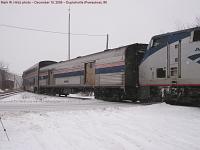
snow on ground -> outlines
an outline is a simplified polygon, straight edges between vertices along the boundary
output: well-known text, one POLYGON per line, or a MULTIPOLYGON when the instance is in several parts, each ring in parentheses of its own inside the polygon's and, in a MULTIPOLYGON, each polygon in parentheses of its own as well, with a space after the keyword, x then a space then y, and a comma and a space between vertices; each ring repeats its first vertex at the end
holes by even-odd
POLYGON ((0 126, 0 150, 162 150, 200 150, 199 140, 200 141, 200 108, 191 107, 171 106, 172 105, 162 104, 158 104, 142 106, 128 107, 108 108, 92 110, 62 111, 56 112, 41 112, 37 113, 31 112, 5 113, 1 114, 3 122, 7 130, 10 140, 9 142, 0 126))
POLYGON ((91 96, 86 98, 86 95, 81 94, 81 99, 80 94, 76 95, 71 95, 74 97, 73 98, 69 97, 59 97, 43 95, 39 95, 31 93, 24 92, 13 96, 12 96, 8 98, 0 99, 0 112, 17 112, 21 111, 32 112, 42 112, 47 111, 45 112, 52 111, 62 111, 83 110, 87 110, 111 107, 113 108, 118 107, 131 107, 136 106, 138 105, 133 105, 129 103, 112 103, 100 100, 95 99, 91 96), (80 98, 74 98, 76 96, 80 98))
POLYGON ((78 98, 88 99, 88 98, 92 99, 93 98, 94 100, 94 93, 86 93, 88 94, 83 93, 80 93, 76 94, 69 94, 68 98, 69 97, 78 98))
POLYGON ((1 88, 0 91, 0 93, 3 93, 4 92, 1 88))
POLYGON ((94 99, 94 96, 89 96, 81 94, 82 93, 76 94, 72 94, 68 95, 71 97, 57 97, 45 95, 40 95, 27 92, 23 92, 21 93, 16 95, 0 100, 0 103, 31 103, 57 103, 61 102, 74 103, 80 103, 84 101, 85 104, 85 101, 93 102, 97 100, 94 99), (79 98, 83 98, 81 99, 75 99, 76 97, 79 98))

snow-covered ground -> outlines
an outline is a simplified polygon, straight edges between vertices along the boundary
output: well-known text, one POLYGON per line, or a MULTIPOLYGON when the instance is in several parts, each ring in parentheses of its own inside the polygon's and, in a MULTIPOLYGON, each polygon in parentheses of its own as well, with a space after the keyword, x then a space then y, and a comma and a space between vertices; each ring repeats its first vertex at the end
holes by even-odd
MULTIPOLYGON (((0 150, 95 150, 161 150, 200 150, 200 108, 191 107, 173 106, 162 103, 163 104, 145 105, 139 105, 129 104, 131 107, 111 107, 111 105, 107 105, 104 107, 98 107, 95 109, 66 111, 36 112, 23 111, 13 112, 0 112, 2 119, 7 131, 10 141, 8 141, 0 125, 0 150)), ((67 103, 72 101, 72 99, 64 98, 56 98, 44 96, 42 101, 46 103, 61 99, 67 103)), ((41 102, 41 100, 36 98, 36 95, 27 93, 25 95, 30 95, 22 100, 31 100, 31 102, 41 102)), ((15 97, 14 101, 11 101, 11 96, 9 103, 12 103, 18 101, 17 97, 24 94, 20 94, 15 97)), ((88 104, 89 100, 82 100, 82 103, 88 104)), ((79 103, 80 100, 74 99, 74 103, 79 103)), ((8 99, 1 103, 8 103, 8 99)), ((94 99, 93 99, 89 101, 99 101, 94 99)))
POLYGON ((31 93, 25 92, 7 98, 1 99, 0 100, 0 112, 17 112, 21 111, 30 112, 59 111, 64 111, 81 110, 102 109, 109 107, 111 108, 120 107, 132 107, 137 105, 131 105, 127 103, 112 103, 100 100, 96 100, 93 96, 89 96, 81 94, 74 94, 69 96, 71 97, 58 97, 43 95, 39 95, 31 93))
POLYGON ((0 91, 0 93, 3 93, 4 92, 1 88, 0 91))
POLYGON ((39 103, 58 103, 62 102, 71 103, 80 103, 82 102, 85 103, 85 101, 92 102, 95 102, 94 96, 89 96, 81 94, 72 94, 68 95, 71 97, 57 97, 45 95, 40 95, 27 92, 24 92, 19 94, 0 100, 0 103, 24 103, 28 104, 39 103), (92 101, 91 100, 92 98, 92 101), (84 99, 84 102, 83 101, 84 99))

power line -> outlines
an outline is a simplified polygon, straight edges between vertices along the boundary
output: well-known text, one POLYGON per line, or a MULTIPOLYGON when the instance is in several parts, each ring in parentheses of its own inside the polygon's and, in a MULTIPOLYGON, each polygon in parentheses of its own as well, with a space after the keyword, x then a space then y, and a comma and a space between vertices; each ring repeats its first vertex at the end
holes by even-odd
POLYGON ((1 27, 13 28, 23 30, 33 31, 40 32, 48 33, 59 34, 66 35, 70 34, 70 35, 85 36, 108 36, 105 34, 83 34, 71 33, 61 32, 46 30, 38 29, 34 28, 30 28, 17 26, 4 24, 0 24, 1 27))
POLYGON ((58 32, 45 30, 30 28, 28 28, 16 26, 3 24, 0 24, 0 26, 4 27, 13 28, 24 30, 34 31, 43 32, 51 33, 58 34, 68 34, 63 32, 58 32))
POLYGON ((107 34, 103 35, 98 35, 86 34, 79 34, 71 33, 71 35, 75 35, 86 36, 107 36, 107 34))

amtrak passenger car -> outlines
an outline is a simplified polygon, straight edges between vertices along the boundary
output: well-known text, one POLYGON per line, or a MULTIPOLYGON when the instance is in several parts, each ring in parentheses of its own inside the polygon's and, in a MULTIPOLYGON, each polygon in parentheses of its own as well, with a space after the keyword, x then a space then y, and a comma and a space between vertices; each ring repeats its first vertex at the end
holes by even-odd
MULTIPOLYGON (((172 97, 174 92, 177 97, 176 101, 184 101, 185 104, 189 101, 186 99, 181 97, 188 97, 190 102, 192 98, 193 101, 200 102, 199 97, 200 99, 200 27, 195 27, 197 28, 193 28, 175 32, 154 36, 149 43, 148 47, 141 64, 139 68, 140 79, 140 87, 147 87, 154 88, 158 87, 160 88, 165 88, 166 93, 169 92, 172 97)), ((171 97, 169 101, 174 101, 171 97)))
POLYGON ((38 90, 39 84, 39 80, 38 76, 40 71, 40 68, 56 63, 57 62, 51 61, 42 61, 38 63, 31 67, 25 71, 24 71, 22 76, 23 80, 23 86, 24 90, 32 92, 37 92, 38 90))
POLYGON ((79 91, 94 91, 95 97, 97 98, 111 100, 113 99, 118 100, 126 98, 132 99, 137 93, 137 88, 139 85, 139 74, 138 67, 144 55, 144 51, 146 50, 147 44, 136 44, 138 43, 118 48, 106 50, 101 52, 85 56, 54 64, 41 68, 39 74, 39 89, 40 93, 48 93, 53 94, 66 95, 79 91))

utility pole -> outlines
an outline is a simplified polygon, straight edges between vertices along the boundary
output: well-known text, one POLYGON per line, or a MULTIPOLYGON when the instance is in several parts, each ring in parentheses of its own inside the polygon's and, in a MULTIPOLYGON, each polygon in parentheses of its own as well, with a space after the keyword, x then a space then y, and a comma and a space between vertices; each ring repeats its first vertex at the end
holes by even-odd
POLYGON ((109 35, 107 33, 106 38, 107 36, 106 45, 106 51, 108 49, 109 43, 109 35))
POLYGON ((71 15, 70 12, 70 5, 69 7, 68 11, 69 10, 68 23, 68 60, 70 60, 70 35, 71 37, 70 33, 71 35, 70 28, 71 15))

